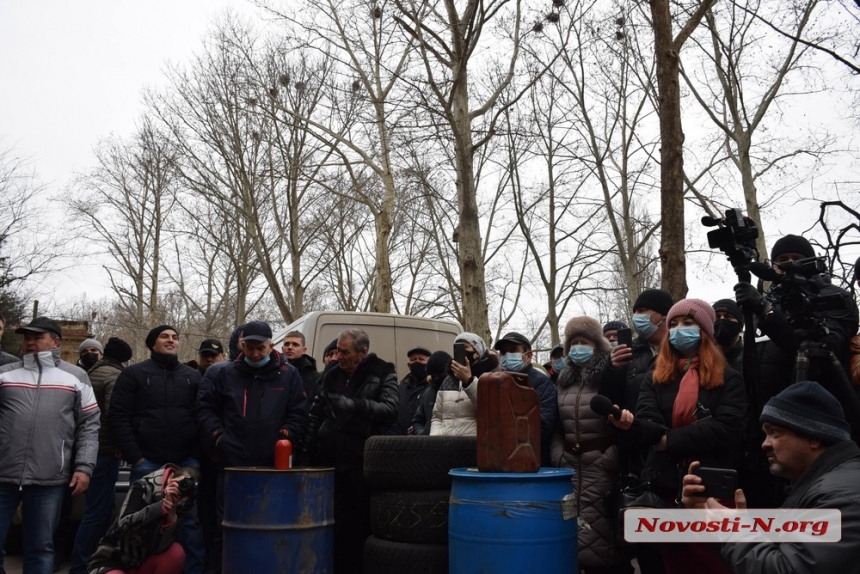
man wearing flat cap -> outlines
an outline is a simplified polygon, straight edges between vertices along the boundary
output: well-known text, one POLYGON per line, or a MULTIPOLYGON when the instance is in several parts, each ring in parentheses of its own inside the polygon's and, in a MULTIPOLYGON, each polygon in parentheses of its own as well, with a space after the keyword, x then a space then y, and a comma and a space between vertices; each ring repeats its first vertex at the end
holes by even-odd
POLYGON ((59 521, 64 496, 68 488, 72 489, 71 496, 78 496, 87 490, 96 462, 98 447, 99 408, 91 387, 59 367, 54 351, 58 350, 62 333, 57 322, 45 317, 37 317, 32 322, 17 329, 16 333, 23 335, 22 352, 23 358, 19 367, 0 374, 0 462, 0 547, 4 546, 11 519, 20 501, 22 505, 23 527, 24 571, 37 574, 49 574, 53 571, 54 559, 53 535, 59 521))
POLYGON ((432 354, 426 347, 416 346, 407 352, 409 372, 398 384, 399 398, 398 419, 386 434, 393 435, 401 435, 412 434, 412 421, 417 411, 423 392, 428 388, 427 371, 427 362, 432 354))
MULTIPOLYGON (((180 342, 176 329, 168 325, 160 325, 150 330, 144 342, 151 352, 150 358, 125 368, 118 377, 115 384, 108 416, 110 430, 125 460, 132 464, 129 481, 133 483, 168 463, 179 466, 199 468, 199 438, 194 412, 201 376, 197 370, 178 361, 180 342)), ((203 571, 203 538, 194 510, 180 522, 178 539, 186 554, 184 573, 199 573, 203 571)))
POLYGON ((530 340, 520 333, 510 331, 495 343, 494 348, 501 354, 500 367, 502 371, 506 371, 526 374, 529 378, 530 383, 540 397, 541 439, 541 466, 550 466, 549 444, 556 425, 557 415, 557 390, 547 375, 532 365, 533 353, 530 340))
MULTIPOLYGON (((860 561, 860 449, 850 438, 850 428, 839 401, 817 382, 801 381, 788 387, 767 402, 759 418, 766 437, 761 447, 766 453, 770 472, 793 482, 791 492, 782 505, 782 509, 838 509, 841 514, 841 540, 833 543, 730 543, 722 545, 722 556, 735 574, 778 572, 804 573, 857 572, 860 561)), ((694 461, 683 481, 682 501, 687 508, 726 509, 713 498, 705 498, 701 479, 692 472, 700 464, 694 461)), ((736 490, 735 503, 737 509, 748 509, 744 491, 736 490)))
MULTIPOLYGON (((68 362, 61 359, 61 351, 60 347, 61 339, 61 328, 57 322, 44 317, 38 317, 25 327, 33 332, 37 329, 43 329, 39 332, 51 332, 57 336, 57 346, 50 350, 56 367, 74 376, 83 383, 89 385, 90 381, 86 371, 79 366, 68 362)), ((0 373, 7 372, 23 367, 23 360, 13 357, 14 361, 0 365, 0 373)), ((22 355, 27 353, 22 346, 22 355)), ((15 331, 17 333, 22 330, 19 329, 15 331)))

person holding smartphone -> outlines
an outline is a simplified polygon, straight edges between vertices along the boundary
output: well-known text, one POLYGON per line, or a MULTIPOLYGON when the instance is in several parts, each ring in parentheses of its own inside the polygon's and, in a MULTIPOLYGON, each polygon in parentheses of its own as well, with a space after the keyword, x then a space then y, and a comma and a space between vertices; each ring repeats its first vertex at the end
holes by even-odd
MULTIPOLYGON (((654 369, 646 376, 642 386, 635 415, 628 409, 623 409, 620 420, 608 414, 609 421, 627 434, 630 440, 650 447, 644 474, 650 482, 652 490, 674 507, 680 499, 681 478, 691 461, 700 460, 703 466, 718 468, 734 468, 736 456, 742 446, 747 401, 742 376, 727 366, 725 358, 714 341, 715 312, 707 302, 697 299, 685 299, 675 304, 666 315, 669 334, 660 347, 654 369)), ((717 552, 709 546, 690 544, 659 549, 666 574, 689 572, 690 564, 695 564, 698 574, 731 572, 717 552)))

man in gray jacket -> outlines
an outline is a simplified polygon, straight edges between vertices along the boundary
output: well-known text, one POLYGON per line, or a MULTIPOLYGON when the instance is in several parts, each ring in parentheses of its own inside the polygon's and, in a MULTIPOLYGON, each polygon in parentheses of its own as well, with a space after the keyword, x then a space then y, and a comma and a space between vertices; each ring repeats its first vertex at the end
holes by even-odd
MULTIPOLYGON (((790 386, 769 400, 762 411, 760 418, 766 437, 762 445, 767 457, 771 473, 793 481, 791 492, 782 505, 784 509, 838 509, 841 513, 841 540, 833 543, 732 543, 722 545, 722 556, 735 573, 780 573, 857 572, 860 567, 860 449, 850 438, 850 428, 840 404, 834 396, 816 382, 804 381, 790 386)), ((683 502, 687 508, 726 509, 713 498, 703 498, 704 487, 700 478, 692 473, 699 463, 695 462, 690 465, 690 474, 684 477, 683 502)), ((736 490, 735 499, 737 509, 746 509, 746 499, 742 490, 736 490)))
POLYGON ((22 367, 0 374, 0 462, 0 547, 4 546, 9 523, 18 505, 22 503, 23 527, 24 571, 33 574, 50 574, 53 569, 54 550, 52 537, 58 522, 66 488, 72 488, 72 497, 86 492, 96 461, 98 445, 99 409, 92 388, 57 366, 52 351, 59 347, 61 332, 59 325, 51 319, 40 317, 15 331, 24 336, 22 367))

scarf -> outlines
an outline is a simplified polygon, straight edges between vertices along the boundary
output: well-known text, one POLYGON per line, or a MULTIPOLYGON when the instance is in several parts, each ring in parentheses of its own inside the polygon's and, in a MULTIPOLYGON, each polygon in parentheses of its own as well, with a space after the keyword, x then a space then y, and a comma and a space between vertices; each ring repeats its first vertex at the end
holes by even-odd
POLYGON ((672 416, 672 428, 675 429, 688 425, 695 421, 694 413, 697 407, 700 382, 699 377, 698 368, 699 360, 697 356, 689 359, 681 359, 678 366, 685 372, 681 379, 679 389, 674 401, 672 416))

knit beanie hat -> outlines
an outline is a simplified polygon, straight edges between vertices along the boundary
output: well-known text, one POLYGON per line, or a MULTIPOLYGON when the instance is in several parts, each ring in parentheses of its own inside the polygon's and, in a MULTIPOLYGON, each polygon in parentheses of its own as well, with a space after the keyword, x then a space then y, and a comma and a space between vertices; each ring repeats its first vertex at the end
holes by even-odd
POLYGON ((487 353, 487 346, 483 339, 475 333, 465 332, 458 334, 454 342, 462 341, 470 344, 481 358, 487 353))
POLYGON ((690 316, 697 324, 703 333, 707 334, 710 339, 714 340, 714 323, 716 319, 714 309, 704 301, 700 299, 684 299, 672 306, 667 315, 666 320, 667 326, 674 317, 683 316, 690 316))
POLYGON ((110 337, 103 351, 104 356, 115 360, 121 363, 125 362, 131 359, 133 355, 132 347, 125 341, 116 337, 110 337))
POLYGON ((325 355, 334 350, 337 348, 337 343, 338 339, 336 338, 335 338, 325 347, 323 355, 325 355))
POLYGON ((597 320, 587 316, 580 316, 572 319, 567 322, 564 332, 564 350, 566 355, 569 352, 572 339, 578 336, 582 336, 588 339, 594 343, 598 352, 607 351, 611 350, 611 344, 603 335, 600 323, 597 320))
POLYGON ((602 329, 603 333, 612 330, 625 329, 629 328, 627 324, 622 321, 618 320, 613 320, 615 321, 610 321, 605 324, 602 329))
POLYGON ((846 419, 842 406, 836 398, 816 381, 801 381, 788 387, 768 401, 764 407, 760 419, 761 424, 767 422, 793 431, 803 436, 819 440, 827 445, 850 440, 850 426, 846 419))
POLYGON ((452 361, 452 356, 441 350, 432 353, 428 359, 426 367, 428 375, 437 375, 446 373, 452 361))
POLYGON ((171 330, 176 331, 176 329, 169 325, 160 325, 153 328, 148 334, 145 340, 146 347, 152 350, 157 339, 159 335, 163 332, 167 330, 171 330))
POLYGON ((742 311, 734 300, 730 299, 721 299, 713 304, 712 306, 715 312, 722 312, 727 313, 736 318, 743 328, 744 323, 744 319, 742 311))
POLYGON ((91 347, 98 349, 100 353, 104 354, 104 348, 100 342, 95 339, 88 338, 81 343, 79 347, 79 353, 83 352, 84 349, 91 347))
POLYGON ((669 311, 673 304, 673 300, 670 294, 664 290, 656 289, 646 289, 638 296, 633 306, 633 310, 642 307, 650 309, 662 315, 666 315, 669 311))
POLYGON ((801 236, 789 234, 779 239, 774 245, 772 249, 770 258, 772 262, 780 255, 788 253, 797 253, 802 255, 806 258, 815 257, 815 253, 813 247, 807 239, 801 236))

